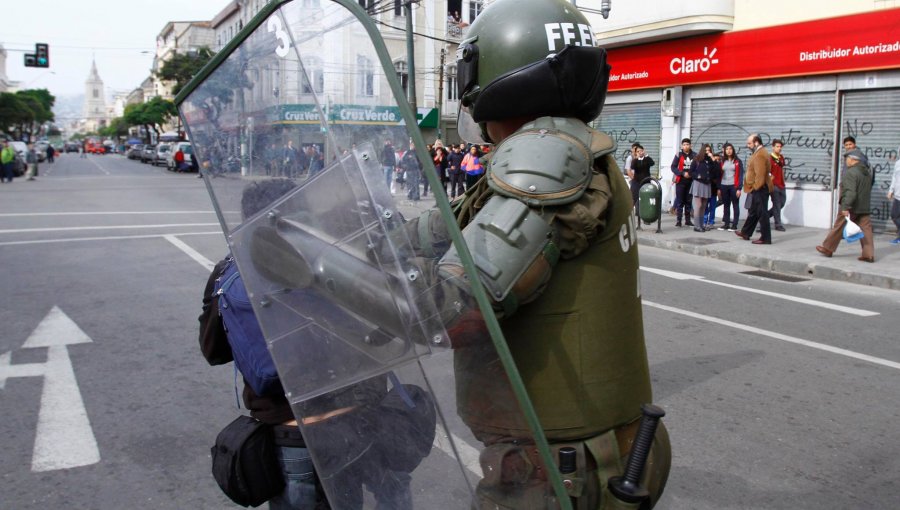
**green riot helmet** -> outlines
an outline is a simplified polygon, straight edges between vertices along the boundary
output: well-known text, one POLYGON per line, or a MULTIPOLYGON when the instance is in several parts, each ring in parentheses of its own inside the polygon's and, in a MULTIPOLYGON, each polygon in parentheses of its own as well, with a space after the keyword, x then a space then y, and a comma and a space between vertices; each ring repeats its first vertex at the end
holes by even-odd
POLYGON ((566 0, 497 0, 478 16, 457 50, 457 87, 461 103, 458 128, 463 139, 475 143, 481 143, 484 122, 511 118, 548 116, 575 117, 587 123, 599 116, 606 95, 610 68, 607 64, 605 50, 597 48, 593 30, 585 16, 566 0))

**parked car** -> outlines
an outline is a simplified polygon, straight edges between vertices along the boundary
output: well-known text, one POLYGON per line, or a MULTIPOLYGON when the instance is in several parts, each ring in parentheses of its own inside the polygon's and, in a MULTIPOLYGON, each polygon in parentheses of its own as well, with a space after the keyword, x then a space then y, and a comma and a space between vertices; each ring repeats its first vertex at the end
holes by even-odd
MULTIPOLYGON (((170 151, 167 155, 167 169, 171 171, 181 171, 176 168, 174 157, 178 150, 181 149, 185 156, 185 163, 190 164, 190 156, 192 153, 192 147, 190 142, 185 142, 176 142, 172 144, 170 151)), ((190 171, 189 167, 184 171, 190 171)))
POLYGON ((27 143, 20 141, 9 141, 10 146, 14 149, 16 154, 14 161, 13 172, 15 177, 21 177, 24 173, 26 169, 25 159, 26 160, 25 154, 27 150, 27 143))
POLYGON ((126 152, 126 157, 133 160, 135 159, 139 159, 143 150, 144 146, 143 144, 135 144, 130 147, 126 152))
POLYGON ((143 150, 141 151, 140 160, 143 163, 153 162, 156 156, 156 145, 149 144, 144 146, 143 150))
POLYGON ((34 144, 34 148, 39 162, 45 162, 47 155, 47 149, 50 144, 44 141, 39 141, 34 144))
POLYGON ((71 142, 67 142, 64 147, 64 151, 67 153, 73 152, 77 153, 81 150, 81 145, 77 143, 71 142))
POLYGON ((157 146, 155 158, 153 159, 152 163, 154 166, 167 164, 167 158, 168 154, 171 149, 171 145, 166 143, 162 143, 157 146))

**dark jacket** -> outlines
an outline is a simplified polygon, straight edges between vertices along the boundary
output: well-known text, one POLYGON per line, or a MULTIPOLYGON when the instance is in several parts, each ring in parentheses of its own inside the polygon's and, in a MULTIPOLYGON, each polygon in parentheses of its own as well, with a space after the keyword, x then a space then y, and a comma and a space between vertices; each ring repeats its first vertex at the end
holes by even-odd
POLYGON ((396 167, 396 154, 393 146, 385 145, 383 148, 381 162, 383 166, 396 167))
POLYGON ((693 180, 706 184, 711 184, 719 169, 718 165, 714 160, 709 157, 703 157, 705 158, 693 160, 689 170, 693 180))
POLYGON ((687 161, 693 161, 697 155, 694 151, 686 154, 683 151, 679 151, 675 156, 671 165, 671 169, 675 177, 674 180, 677 184, 688 186, 691 184, 691 178, 684 177, 684 169, 690 170, 690 163, 687 161))
POLYGON ((842 180, 840 187, 840 205, 842 210, 849 211, 856 215, 867 214, 871 214, 871 194, 873 175, 872 170, 861 162, 857 162, 856 164, 847 168, 842 180))
POLYGON ((631 167, 634 173, 632 181, 639 184, 643 182, 644 179, 650 177, 650 169, 655 163, 653 159, 649 156, 645 155, 642 159, 633 158, 631 162, 631 167))
POLYGON ((460 152, 455 152, 451 151, 447 157, 448 167, 449 172, 450 170, 450 175, 459 174, 461 171, 462 173, 461 164, 464 157, 464 154, 460 152))

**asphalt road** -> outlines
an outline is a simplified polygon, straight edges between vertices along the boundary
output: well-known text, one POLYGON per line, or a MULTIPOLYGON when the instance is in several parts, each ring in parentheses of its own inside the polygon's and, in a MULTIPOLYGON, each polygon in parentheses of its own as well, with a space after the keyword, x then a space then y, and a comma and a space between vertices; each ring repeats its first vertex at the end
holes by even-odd
MULTIPOLYGON (((209 367, 196 348, 196 325, 200 296, 209 271, 205 261, 217 261, 227 250, 204 186, 194 174, 175 174, 114 155, 81 157, 67 153, 52 165, 42 164, 39 180, 0 185, 0 389, 0 508, 144 509, 233 508, 209 476, 209 448, 217 432, 236 415, 232 367, 209 367)), ((669 485, 658 509, 748 509, 897 508, 900 501, 900 366, 898 293, 836 282, 816 281, 785 282, 741 273, 751 268, 683 254, 641 247, 645 325, 656 403, 665 407, 674 455, 669 485)), ((468 508, 465 501, 444 495, 425 499, 429 507, 468 508)), ((428 493, 427 479, 415 489, 428 493)), ((447 476, 437 469, 427 476, 447 476)))

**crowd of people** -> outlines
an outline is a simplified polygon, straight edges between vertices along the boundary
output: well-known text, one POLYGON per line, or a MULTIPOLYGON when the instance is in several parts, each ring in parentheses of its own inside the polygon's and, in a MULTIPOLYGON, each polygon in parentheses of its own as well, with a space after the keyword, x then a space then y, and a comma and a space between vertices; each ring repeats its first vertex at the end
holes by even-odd
POLYGON ((445 192, 451 200, 463 195, 467 189, 473 186, 485 172, 485 165, 482 159, 490 150, 490 146, 469 144, 452 144, 446 147, 439 138, 432 144, 425 146, 432 161, 421 163, 416 156, 414 143, 410 142, 409 147, 399 152, 390 139, 385 141, 381 156, 381 162, 386 184, 393 193, 400 193, 405 190, 407 198, 415 202, 428 195, 430 184, 422 172, 433 170, 438 176, 445 192))
MULTIPOLYGON (((670 213, 676 216, 675 227, 687 226, 698 232, 706 232, 716 227, 716 207, 723 206, 722 222, 718 229, 735 232, 737 236, 749 241, 756 231, 760 235, 752 244, 772 244, 772 229, 782 232, 786 231, 782 218, 786 197, 784 143, 779 139, 772 140, 770 152, 758 134, 752 134, 745 140, 749 155, 745 165, 732 143, 724 143, 720 152, 714 151, 711 144, 704 143, 696 153, 690 138, 683 138, 681 149, 674 157, 670 166, 673 175, 674 199, 670 213), (740 197, 746 195, 744 204, 748 216, 740 227, 741 216, 740 197)), ((858 148, 854 136, 847 136, 842 141, 844 152, 842 163, 838 213, 834 224, 822 245, 815 247, 825 257, 831 257, 843 236, 844 227, 851 221, 862 231, 860 261, 874 262, 874 242, 871 223, 871 192, 874 185, 874 173, 864 152, 858 148)), ((635 142, 626 158, 623 171, 631 181, 632 199, 637 207, 640 186, 651 176, 650 168, 656 164, 639 143, 635 142)), ((900 245, 900 167, 899 158, 895 163, 888 195, 891 205, 890 217, 897 228, 897 236, 890 244, 900 245)))

